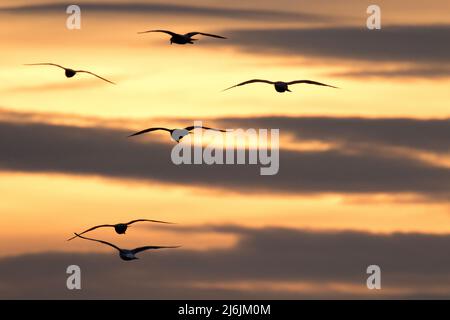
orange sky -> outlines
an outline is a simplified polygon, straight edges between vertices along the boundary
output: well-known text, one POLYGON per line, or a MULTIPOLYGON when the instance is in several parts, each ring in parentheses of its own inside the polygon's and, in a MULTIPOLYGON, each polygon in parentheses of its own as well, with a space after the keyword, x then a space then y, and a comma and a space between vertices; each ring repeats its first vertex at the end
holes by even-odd
MULTIPOLYGON (((150 24, 146 15, 133 15, 131 20, 125 15, 114 17, 110 14, 94 14, 82 11, 82 30, 69 32, 64 26, 66 14, 7 14, 1 23, 9 25, 0 28, 3 46, 7 45, 9 50, 0 50, 1 65, 0 78, 9 80, 2 86, 2 107, 10 111, 100 117, 98 124, 108 125, 108 118, 135 119, 188 117, 201 119, 231 115, 304 115, 439 118, 448 117, 448 81, 436 81, 424 79, 381 80, 339 79, 323 75, 347 67, 335 64, 316 62, 311 64, 301 57, 286 57, 274 55, 256 57, 233 49, 218 50, 209 46, 174 47, 169 45, 165 36, 161 34, 136 35, 136 32, 156 26, 166 26, 163 17, 152 18, 150 24), (337 85, 344 89, 338 91, 312 87, 297 87, 295 94, 275 95, 267 87, 258 85, 222 92, 223 88, 249 78, 295 79, 299 77, 316 79, 337 85), (84 75, 68 80, 63 78, 60 70, 46 67, 26 67, 21 64, 50 61, 70 66, 89 69, 117 82, 119 86, 112 86, 84 75)), ((129 186, 129 182, 103 180, 87 177, 32 175, 3 172, 1 182, 8 195, 1 208, 14 232, 4 235, 20 237, 32 234, 35 223, 42 222, 40 229, 54 234, 64 230, 63 234, 103 220, 125 220, 136 212, 184 223, 215 223, 232 222, 239 218, 239 223, 255 225, 281 225, 314 228, 356 229, 385 232, 400 231, 446 232, 449 208, 447 203, 427 204, 397 202, 375 196, 369 202, 359 203, 350 196, 340 194, 332 196, 300 197, 273 196, 266 199, 230 196, 239 207, 235 215, 229 215, 230 209, 223 210, 223 195, 202 197, 208 190, 191 190, 188 186, 166 187, 155 185, 129 186), (38 185, 39 196, 25 203, 19 201, 24 193, 24 185, 27 194, 34 194, 33 186, 38 185), (186 205, 198 207, 198 202, 202 203, 194 215, 177 214, 165 212, 181 212, 186 205), (67 206, 67 201, 75 196, 79 200, 77 205, 67 206), (214 215, 204 213, 212 208, 217 208, 214 215), (13 227, 22 222, 19 233, 13 227), (372 201, 386 203, 374 207, 372 201), (77 211, 88 213, 86 217, 80 216, 77 211), (429 220, 430 211, 436 219, 429 220), (35 206, 40 208, 38 215, 35 211, 35 206), (192 192, 198 196, 193 201, 192 192), (56 220, 49 225, 47 220, 56 220), (114 205, 108 204, 115 198, 114 205), (170 210, 165 209, 170 202, 170 210)), ((167 26, 176 30, 204 29, 214 33, 229 27, 230 22, 226 19, 215 21, 213 29, 207 21, 178 20, 176 25, 167 26)), ((261 22, 253 22, 252 27, 262 26, 261 22)), ((413 6, 411 18, 418 11, 413 6)), ((399 15, 398 22, 405 20, 399 15)), ((245 20, 240 25, 249 25, 245 20)), ((205 39, 204 42, 218 41, 205 39)), ((356 10, 349 13, 355 16, 356 10)))
MULTIPOLYGON (((82 30, 70 31, 65 28, 65 13, 0 13, 0 107, 2 111, 43 115, 37 122, 57 124, 68 123, 79 125, 86 119, 93 119, 89 125, 134 130, 144 126, 160 125, 172 118, 211 119, 227 116, 249 117, 278 115, 295 116, 438 119, 450 118, 449 99, 449 78, 375 78, 367 79, 331 76, 356 68, 373 68, 375 62, 312 59, 306 56, 279 53, 255 54, 226 44, 234 39, 223 40, 223 45, 213 44, 220 40, 203 38, 193 46, 170 46, 165 34, 137 35, 138 31, 156 28, 166 28, 181 32, 195 30, 223 34, 229 29, 310 26, 302 21, 284 23, 233 19, 180 16, 172 20, 161 14, 156 15, 113 12, 105 13, 82 11, 82 30), (225 88, 242 81, 254 78, 293 80, 298 78, 313 79, 339 86, 341 90, 316 87, 297 86, 289 94, 277 94, 267 85, 254 85, 221 92, 225 88), (65 79, 61 70, 49 67, 25 67, 23 63, 52 62, 76 68, 88 69, 116 82, 116 87, 85 75, 78 75, 73 79, 65 79)), ((421 199, 414 194, 378 193, 360 195, 347 193, 323 194, 241 194, 220 189, 97 176, 39 172, 14 171, 0 170, 0 208, 3 230, 0 236, 0 256, 8 256, 13 249, 16 254, 54 250, 63 251, 111 251, 96 244, 65 241, 72 233, 100 223, 115 223, 141 217, 171 221, 183 226, 234 224, 251 227, 277 226, 315 230, 354 230, 379 233, 412 232, 447 234, 450 223, 450 205, 447 200, 421 199)), ((126 241, 109 230, 95 232, 95 236, 131 246, 140 244, 144 238, 162 245, 181 244, 187 249, 198 250, 231 247, 236 240, 231 236, 212 233, 194 235, 188 238, 177 234, 176 230, 135 228, 126 241)), ((434 0, 435 5, 413 0, 404 6, 392 1, 379 1, 386 24, 425 25, 450 23, 450 16, 441 13, 450 9, 450 2, 434 0)), ((301 11, 347 17, 339 26, 365 26, 365 1, 358 1, 351 10, 328 0, 326 9, 309 1, 297 6, 288 1, 282 1, 293 12, 301 11)), ((430 152, 420 155, 432 163, 448 168, 449 153, 430 152)), ((198 0, 192 4, 219 7, 232 7, 243 1, 222 1, 218 3, 198 0)), ((42 2, 2 0, 2 6, 37 3, 42 2)), ((280 148, 296 148, 285 134, 280 148)), ((272 1, 258 1, 258 8, 270 10, 272 1)), ((383 67, 395 68, 402 65, 396 61, 382 63, 383 67)), ((245 1, 243 8, 255 8, 245 1)), ((321 144, 306 146, 318 150, 321 144)))

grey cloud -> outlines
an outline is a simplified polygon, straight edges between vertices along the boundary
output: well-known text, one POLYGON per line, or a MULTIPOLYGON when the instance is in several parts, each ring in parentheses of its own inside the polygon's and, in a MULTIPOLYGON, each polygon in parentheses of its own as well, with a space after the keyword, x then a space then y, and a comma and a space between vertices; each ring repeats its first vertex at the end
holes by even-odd
POLYGON ((235 234, 239 239, 235 247, 227 249, 213 249, 206 251, 195 251, 186 249, 142 254, 140 261, 122 262, 113 251, 109 254, 47 253, 22 255, 0 259, 0 298, 52 299, 101 298, 190 299, 213 298, 239 299, 248 298, 296 299, 305 298, 337 298, 374 297, 373 293, 366 289, 366 267, 373 264, 381 266, 383 289, 375 297, 425 297, 448 298, 448 293, 441 289, 450 287, 450 258, 445 253, 450 244, 450 236, 412 233, 374 234, 359 232, 329 232, 269 227, 258 229, 224 225, 220 226, 192 227, 184 232, 223 232, 235 234), (323 291, 317 292, 298 292, 281 289, 277 291, 255 289, 246 291, 237 288, 221 289, 195 287, 199 283, 213 285, 217 283, 227 284, 242 282, 296 283, 305 281, 316 284, 323 291), (66 267, 73 264, 79 265, 82 270, 82 290, 77 292, 66 290, 66 267), (342 283, 356 286, 360 293, 344 293, 327 288, 326 283, 342 283), (404 293, 389 293, 391 289, 409 289, 404 293))
POLYGON ((329 142, 343 143, 349 148, 356 144, 366 144, 374 148, 381 146, 401 147, 425 151, 450 153, 450 119, 424 119, 402 118, 370 118, 350 117, 344 118, 322 117, 298 117, 270 116, 268 117, 242 118, 231 118, 217 119, 225 126, 238 126, 256 128, 280 128, 281 132, 288 132, 295 135, 300 140, 317 140, 329 142))
POLYGON ((274 176, 259 176, 259 165, 211 165, 174 165, 170 158, 171 149, 173 145, 167 136, 169 143, 165 144, 150 140, 144 143, 142 138, 126 139, 129 132, 122 130, 95 128, 85 128, 27 123, 14 123, 0 122, 0 169, 36 172, 54 172, 93 175, 180 184, 192 186, 207 186, 235 192, 308 193, 341 192, 346 193, 391 192, 412 192, 438 198, 447 197, 450 186, 450 169, 438 167, 408 158, 375 152, 357 153, 348 153, 338 150, 319 152, 301 152, 286 150, 280 150, 280 172, 274 176))
POLYGON ((361 27, 293 28, 271 29, 249 29, 227 30, 233 41, 227 44, 255 54, 284 54, 312 58, 346 60, 351 61, 358 60, 375 63, 384 62, 395 62, 432 65, 450 63, 450 42, 442 40, 450 37, 450 25, 409 25, 411 26, 402 25, 398 26, 385 26, 380 30, 374 31, 361 27))
MULTIPOLYGON (((107 13, 112 12, 116 13, 143 14, 173 15, 180 16, 195 16, 239 20, 243 19, 269 21, 279 21, 283 22, 290 21, 315 22, 321 22, 332 21, 335 19, 328 16, 318 14, 295 12, 273 10, 251 9, 243 9, 223 8, 203 6, 196 6, 176 4, 148 3, 117 3, 113 2, 95 3, 83 3, 76 3, 86 12, 107 13)), ((52 3, 36 4, 12 6, 0 8, 0 12, 38 14, 46 13, 65 12, 68 4, 52 3)))
POLYGON ((373 70, 367 69, 361 70, 357 70, 342 72, 331 73, 326 75, 333 77, 364 78, 376 78, 374 79, 383 78, 397 79, 400 78, 424 78, 433 80, 450 77, 450 67, 442 66, 430 66, 428 67, 415 67, 398 69, 388 70, 373 70))

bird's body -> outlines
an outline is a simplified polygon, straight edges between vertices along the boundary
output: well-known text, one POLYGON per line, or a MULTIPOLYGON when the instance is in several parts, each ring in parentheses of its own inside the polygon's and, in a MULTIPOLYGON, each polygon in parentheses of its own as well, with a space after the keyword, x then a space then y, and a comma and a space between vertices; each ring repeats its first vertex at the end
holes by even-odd
POLYGON ((191 32, 184 34, 179 34, 171 31, 165 30, 147 30, 149 31, 139 32, 139 34, 155 32, 165 33, 171 36, 170 40, 170 44, 174 44, 173 43, 181 45, 190 44, 194 44, 194 40, 195 41, 199 40, 197 39, 192 38, 193 36, 200 35, 206 36, 223 39, 227 39, 226 38, 221 36, 207 33, 197 32, 191 32))
POLYGON ((264 83, 273 85, 276 91, 280 93, 286 92, 292 92, 289 88, 290 85, 303 83, 304 84, 310 84, 335 88, 337 88, 337 87, 318 82, 310 80, 297 80, 289 82, 279 81, 273 81, 258 79, 254 79, 252 80, 246 81, 233 86, 226 89, 224 91, 240 86, 241 86, 252 83, 264 83))
POLYGON ((66 70, 65 68, 65 76, 68 78, 70 78, 76 75, 77 72, 75 70, 67 68, 66 70))
POLYGON ((120 249, 119 251, 119 255, 122 260, 129 261, 133 260, 138 259, 133 253, 132 250, 124 249, 120 249))
POLYGON ((94 76, 102 80, 112 84, 116 84, 115 83, 109 80, 89 71, 83 70, 76 70, 69 68, 64 67, 60 65, 52 63, 36 63, 34 64, 26 64, 24 65, 31 66, 43 66, 41 65, 50 66, 54 66, 63 69, 67 78, 71 78, 75 76, 78 73, 86 73, 94 76))
POLYGON ((173 35, 172 35, 170 39, 170 43, 173 44, 173 43, 181 45, 190 44, 194 44, 194 41, 196 41, 199 39, 195 39, 185 36, 186 35, 175 34, 173 35))
POLYGON ((274 83, 275 90, 280 93, 282 93, 287 91, 291 92, 290 91, 288 87, 287 83, 280 81, 278 81, 274 83))
POLYGON ((193 129, 199 128, 208 130, 212 130, 222 132, 227 132, 226 130, 216 129, 208 127, 202 126, 191 126, 181 129, 173 129, 158 127, 149 128, 138 132, 131 135, 128 137, 131 137, 139 135, 150 132, 155 131, 161 130, 169 132, 173 140, 177 142, 180 142, 182 138, 189 134, 193 129))
POLYGON ((125 261, 129 261, 138 259, 136 256, 137 253, 148 250, 166 249, 173 248, 179 248, 179 246, 148 246, 140 247, 133 249, 126 249, 120 248, 113 244, 106 241, 95 239, 84 237, 79 234, 75 233, 75 237, 73 238, 78 237, 87 240, 98 242, 112 247, 118 250, 120 258, 125 261))
POLYGON ((128 225, 123 223, 119 223, 119 224, 114 225, 115 232, 118 234, 125 234, 127 229, 128 229, 128 225))
MULTIPOLYGON (((156 220, 142 219, 136 219, 138 220, 133 220, 129 222, 125 223, 112 224, 108 224, 98 225, 88 229, 78 234, 80 234, 80 235, 102 227, 112 227, 114 228, 116 233, 119 234, 125 234, 129 226, 137 222, 151 222, 156 223, 171 224, 173 223, 156 220)), ((67 240, 69 241, 75 238, 76 237, 71 238, 67 240)))
POLYGON ((173 129, 171 132, 171 136, 174 141, 178 142, 184 137, 189 134, 189 131, 185 129, 173 129))

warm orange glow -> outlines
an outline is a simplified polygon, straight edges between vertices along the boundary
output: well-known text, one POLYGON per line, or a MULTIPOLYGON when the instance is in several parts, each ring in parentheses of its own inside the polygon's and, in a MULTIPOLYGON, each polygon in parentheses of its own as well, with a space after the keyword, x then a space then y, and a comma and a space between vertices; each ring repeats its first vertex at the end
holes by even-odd
MULTIPOLYGON (((170 45, 166 34, 141 34, 136 32, 156 28, 172 29, 179 32, 196 30, 227 35, 237 29, 325 26, 360 26, 364 20, 367 3, 361 0, 351 9, 329 0, 321 10, 314 1, 301 1, 302 7, 293 1, 285 1, 284 11, 329 14, 342 20, 327 22, 283 21, 271 23, 259 20, 181 15, 170 20, 163 14, 83 11, 81 31, 70 31, 65 28, 66 12, 0 13, 0 123, 32 123, 120 129, 131 133, 152 126, 184 127, 198 120, 211 127, 222 125, 220 117, 236 117, 293 116, 434 119, 450 118, 450 77, 420 79, 393 77, 364 79, 340 74, 357 70, 398 70, 406 65, 395 60, 387 62, 312 58, 305 54, 285 54, 276 50, 264 54, 228 45, 233 39, 203 39, 194 45, 170 45), (253 78, 277 80, 312 79, 337 86, 341 89, 296 84, 289 93, 277 94, 270 85, 257 83, 222 92, 225 88, 253 78), (52 62, 76 69, 87 69, 118 83, 112 85, 84 73, 67 80, 62 69, 46 66, 23 66, 40 62, 52 62)), ((387 234, 398 232, 449 234, 450 206, 448 199, 422 196, 418 194, 384 191, 373 193, 360 191, 283 193, 268 185, 265 191, 245 192, 216 184, 222 188, 185 183, 179 184, 91 175, 54 173, 21 169, 14 171, 5 165, 0 171, 0 257, 41 252, 112 252, 111 248, 78 239, 66 241, 73 233, 98 224, 126 222, 138 218, 154 219, 175 222, 174 226, 136 225, 124 236, 115 234, 111 229, 100 229, 88 235, 130 248, 145 245, 182 245, 181 250, 197 250, 232 249, 240 240, 236 234, 216 231, 185 231, 186 227, 233 225, 251 228, 276 227, 296 229, 354 231, 387 234)), ((292 293, 297 294, 322 293, 372 296, 363 285, 336 281, 239 281, 223 282, 219 280, 189 283, 190 288, 292 293)), ((435 4, 414 0, 407 5, 396 1, 383 1, 383 21, 387 25, 449 24, 450 1, 434 0, 435 4)), ((344 154, 359 151, 348 146, 332 139, 303 139, 293 133, 280 131, 280 151, 323 152, 342 149, 344 154)), ((450 169, 450 152, 382 145, 373 151, 421 161, 439 168, 450 169)), ((416 287, 386 286, 382 294, 397 296, 419 293, 416 287)), ((136 138, 133 143, 156 141, 173 145, 165 131, 136 138)), ((210 1, 196 0, 195 5, 234 8, 239 1, 210 1)), ((45 0, 2 0, 0 7, 50 2, 45 0)), ((445 284, 424 289, 421 294, 447 293, 449 288, 445 284)), ((256 1, 259 9, 274 10, 273 0, 256 1)), ((238 147, 257 148, 259 143, 252 142, 238 147)), ((255 8, 250 2, 240 1, 243 8, 255 8)), ((118 0, 84 1, 85 2, 126 2, 118 0)), ((167 1, 185 5, 185 0, 167 1)), ((360 148, 372 149, 370 142, 360 148)))

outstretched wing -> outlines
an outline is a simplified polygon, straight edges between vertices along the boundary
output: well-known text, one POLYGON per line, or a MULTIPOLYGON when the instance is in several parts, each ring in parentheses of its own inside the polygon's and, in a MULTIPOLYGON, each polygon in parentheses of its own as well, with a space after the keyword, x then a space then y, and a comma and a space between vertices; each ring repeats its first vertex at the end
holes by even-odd
MULTIPOLYGON (((114 227, 114 225, 106 224, 101 225, 95 226, 80 233, 77 234, 79 235, 89 232, 98 228, 105 227, 114 227)), ((69 241, 77 237, 77 235, 67 240, 68 241, 69 241)))
POLYGON ((166 30, 147 30, 149 31, 138 32, 138 34, 141 34, 155 32, 159 32, 168 34, 172 36, 176 36, 177 34, 173 32, 166 30))
POLYGON ((35 63, 33 64, 25 64, 23 65, 30 66, 36 66, 45 65, 50 66, 54 66, 64 69, 64 70, 68 69, 60 65, 52 63, 35 63))
POLYGON ((197 128, 201 128, 207 130, 211 130, 223 132, 228 132, 227 130, 217 129, 204 126, 188 126, 190 127, 186 127, 185 130, 190 131, 197 128))
POLYGON ((135 219, 137 220, 133 220, 127 223, 127 225, 130 225, 137 222, 152 222, 157 223, 170 224, 174 224, 170 222, 166 222, 157 220, 141 219, 135 219))
POLYGON ((166 128, 156 127, 154 128, 150 128, 140 131, 129 136, 128 137, 136 136, 142 134, 150 132, 159 130, 163 130, 166 131, 171 132, 171 130, 166 128))
POLYGON ((290 85, 303 83, 307 84, 311 84, 315 85, 324 86, 335 88, 339 88, 334 86, 333 86, 318 82, 310 80, 296 80, 294 81, 289 82, 286 84, 290 85))
POLYGON ((76 70, 77 73, 87 73, 92 75, 102 80, 112 84, 116 84, 115 83, 100 76, 96 74, 89 71, 81 70, 76 70))
POLYGON ((224 39, 228 39, 225 37, 213 34, 198 32, 189 32, 191 33, 187 33, 183 36, 185 36, 190 38, 196 35, 200 35, 212 37, 217 38, 224 39))
POLYGON ((174 248, 178 248, 181 246, 143 246, 145 247, 141 247, 133 249, 130 251, 134 254, 136 254, 143 251, 148 250, 166 249, 174 248))
POLYGON ((84 237, 76 233, 73 233, 78 237, 79 237, 83 239, 97 242, 105 244, 110 246, 118 250, 119 251, 121 251, 121 249, 113 244, 110 243, 102 240, 95 239, 84 237))
POLYGON ((249 80, 238 84, 230 87, 226 89, 222 90, 225 91, 231 89, 235 87, 246 85, 246 84, 257 83, 259 82, 260 83, 274 84, 274 82, 266 80, 260 79, 252 79, 254 80, 249 80))

